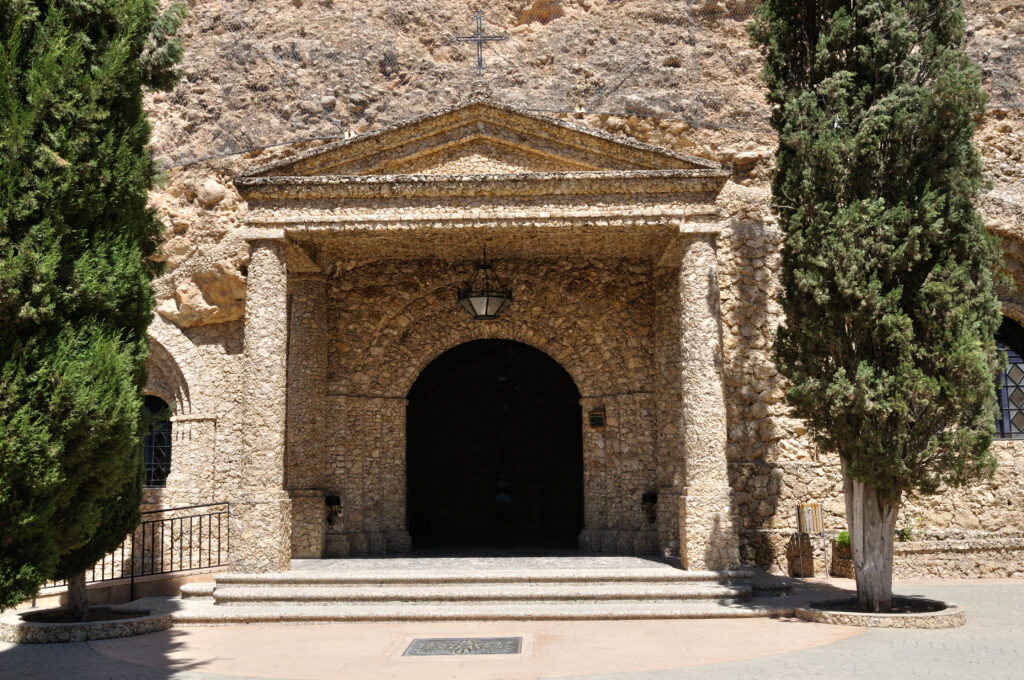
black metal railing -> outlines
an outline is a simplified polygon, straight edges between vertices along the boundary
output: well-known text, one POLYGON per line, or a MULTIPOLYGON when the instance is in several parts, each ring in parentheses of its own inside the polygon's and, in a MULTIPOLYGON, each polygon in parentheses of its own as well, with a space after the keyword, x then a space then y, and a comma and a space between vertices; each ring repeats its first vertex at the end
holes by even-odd
MULTIPOLYGON (((131 579, 131 598, 134 599, 134 582, 136 577, 174 573, 226 566, 228 557, 230 504, 223 502, 146 511, 142 512, 142 520, 138 528, 124 540, 119 547, 96 563, 86 574, 86 583, 124 579, 131 579)), ((67 585, 65 581, 52 581, 43 586, 43 590, 67 585)))

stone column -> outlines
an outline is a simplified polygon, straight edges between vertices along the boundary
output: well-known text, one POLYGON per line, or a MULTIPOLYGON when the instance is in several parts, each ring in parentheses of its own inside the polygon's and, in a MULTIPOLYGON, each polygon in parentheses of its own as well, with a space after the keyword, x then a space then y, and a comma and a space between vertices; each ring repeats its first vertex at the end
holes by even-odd
POLYGON ((287 390, 287 441, 285 463, 285 486, 292 501, 292 556, 303 558, 318 558, 323 556, 327 514, 325 505, 324 474, 326 444, 324 414, 326 394, 327 353, 326 344, 326 282, 323 273, 296 273, 289 275, 289 324, 287 390))
POLYGON ((684 568, 696 570, 721 570, 739 565, 738 537, 733 515, 732 491, 729 485, 726 452, 727 434, 722 372, 721 324, 714 236, 706 234, 684 235, 681 246, 679 280, 680 357, 682 400, 683 464, 685 487, 679 500, 680 555, 684 568))
POLYGON ((287 275, 283 234, 277 234, 278 238, 266 238, 262 234, 250 240, 251 251, 248 272, 243 367, 244 430, 243 459, 237 463, 242 471, 240 488, 232 501, 230 525, 230 569, 239 572, 266 572, 287 570, 289 566, 291 522, 290 502, 284 489, 284 458, 286 423, 286 385, 288 332, 287 311, 287 275))

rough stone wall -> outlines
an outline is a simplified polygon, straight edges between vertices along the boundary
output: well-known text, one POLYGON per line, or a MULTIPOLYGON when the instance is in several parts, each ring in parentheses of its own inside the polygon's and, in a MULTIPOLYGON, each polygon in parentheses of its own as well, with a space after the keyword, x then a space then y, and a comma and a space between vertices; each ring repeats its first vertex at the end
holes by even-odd
MULTIPOLYGON (((729 467, 744 562, 783 572, 794 572, 794 507, 799 501, 822 500, 829 529, 838 530, 845 524, 838 464, 813 449, 800 422, 787 417, 781 382, 771 360, 771 341, 778 318, 776 277, 780 236, 769 214, 765 188, 743 185, 739 175, 723 191, 718 200, 724 227, 718 243, 729 467)), ((223 386, 241 384, 240 354, 243 334, 240 322, 206 324, 178 329, 166 321, 156 321, 152 332, 166 343, 166 352, 154 351, 152 391, 178 404, 173 427, 175 460, 167 489, 147 491, 147 503, 167 507, 228 498, 242 480, 237 465, 245 422, 240 413, 241 393, 223 386)), ((939 536, 965 529, 981 536, 1022 530, 1020 491, 1024 489, 1021 443, 1001 442, 995 445, 1002 464, 995 481, 935 498, 911 501, 902 516, 924 536, 939 536)), ((400 379, 405 390, 434 355, 473 336, 444 327, 422 355, 413 355, 399 339, 415 318, 405 313, 406 306, 424 314, 430 306, 410 298, 392 320, 373 319, 372 314, 344 329, 347 336, 390 336, 387 360, 407 367, 400 379)), ((358 511, 328 529, 325 547, 317 531, 296 531, 295 554, 348 554, 354 549, 404 544, 400 533, 389 538, 356 537, 350 545, 342 535, 401 530, 402 522, 365 525, 361 507, 358 511)), ((642 473, 628 497, 656 487, 664 500, 679 490, 680 472, 658 454, 680 444, 665 408, 671 401, 655 398, 651 471, 642 473)), ((331 285, 351 295, 376 294, 380 308, 392 310, 385 292, 421 279, 412 263, 396 264, 391 275, 368 275, 359 294, 349 285, 350 263, 339 263, 338 275, 331 285)), ((587 546, 614 551, 650 546, 637 501, 634 526, 624 530, 601 519, 600 537, 586 536, 587 546)), ((679 359, 667 345, 658 319, 674 318, 662 299, 663 314, 650 312, 651 347, 663 348, 647 358, 651 378, 643 389, 668 394, 671 390, 654 378, 679 359)), ((321 494, 343 489, 344 464, 334 471, 335 482, 325 478, 318 496, 295 500, 294 527, 326 523, 321 494)), ((510 331, 553 355, 578 362, 569 346, 534 330, 510 331)), ((927 550, 916 557, 911 571, 901 572, 902 551, 897 553, 897 573, 946 573, 948 561, 927 550)), ((434 283, 434 304, 462 313, 446 297, 468 272, 461 269, 434 283)), ((671 503, 661 502, 658 509, 659 549, 672 552, 671 503)), ((341 394, 369 387, 377 379, 357 369, 331 388, 341 394)), ((621 366, 631 352, 617 346, 631 341, 627 333, 598 354, 621 366)), ((633 451, 637 445, 609 442, 610 461, 629 462, 618 451, 633 451)), ((596 387, 593 394, 604 395, 623 389, 621 384, 596 387)), ((573 318, 574 310, 554 326, 560 328, 573 318)), ((576 327, 569 335, 586 336, 586 330, 576 327)), ((1006 313, 1020 318, 1010 301, 1006 313)), ((392 390, 390 397, 404 397, 402 390, 392 390)), ((665 286, 656 284, 654 301, 665 286)), ((999 555, 1021 555, 1005 548, 999 555)), ((352 487, 347 493, 356 496, 363 491, 352 487)), ((586 286, 575 284, 570 290, 586 290, 586 286)), ((639 335, 633 344, 647 342, 639 335)))
POLYGON ((325 555, 337 557, 355 554, 376 554, 409 550, 410 541, 406 526, 405 463, 405 399, 400 398, 354 396, 330 394, 328 398, 328 425, 325 435, 330 444, 327 450, 325 484, 329 492, 339 494, 341 502, 339 519, 327 530, 325 555))
POLYGON ((322 474, 325 449, 323 440, 326 390, 325 313, 325 282, 322 273, 300 273, 292 272, 288 281, 288 344, 286 446, 284 484, 292 501, 292 556, 310 558, 322 556, 326 513, 326 506, 322 474))
MULTIPOLYGON (((829 529, 840 530, 845 524, 838 464, 813 449, 800 422, 787 417, 782 385, 771 360, 771 339, 779 317, 776 303, 779 234, 768 212, 766 189, 730 181, 717 200, 724 220, 718 246, 730 484, 733 490, 743 561, 781 572, 794 572, 794 507, 799 501, 822 500, 829 529)), ((215 323, 177 329, 167 321, 156 321, 152 332, 166 343, 166 352, 154 351, 152 391, 178 404, 173 427, 175 460, 167 489, 147 491, 147 503, 167 507, 228 498, 243 480, 237 466, 245 423, 240 413, 241 393, 223 386, 241 384, 242 327, 240 322, 215 323)), ((450 271, 441 283, 422 279, 413 263, 394 264, 391 275, 375 272, 358 284, 350 282, 350 263, 340 263, 331 285, 351 296, 376 295, 380 309, 399 310, 392 319, 373 319, 372 313, 344 329, 346 336, 371 336, 383 348, 367 356, 406 366, 400 379, 405 391, 432 356, 473 336, 446 326, 419 356, 405 349, 417 343, 399 341, 415 317, 406 313, 407 307, 425 315, 431 306, 411 298, 395 309, 386 297, 399 282, 433 288, 433 304, 461 314, 447 296, 469 271, 450 271)), ((1001 442, 995 445, 1002 465, 993 483, 910 503, 902 516, 924 536, 940 536, 966 528, 978 534, 1021 531, 1021 443, 1001 442)), ((345 489, 345 464, 324 479, 319 495, 300 500, 293 484, 295 554, 341 553, 403 543, 402 522, 365 524, 362 508, 328 528, 325 540, 318 531, 298 530, 301 525, 326 526, 322 494, 345 489), (391 538, 357 537, 350 543, 343 535, 397 530, 391 538)), ((658 510, 659 549, 673 552, 671 494, 679 492, 680 472, 660 454, 682 444, 673 428, 670 399, 653 399, 655 430, 651 461, 627 497, 656 487, 662 495, 658 510)), ((647 343, 646 337, 623 335, 593 357, 634 368, 649 361, 650 377, 644 388, 668 396, 672 389, 655 378, 678 359, 663 335, 673 331, 657 319, 674 319, 661 282, 656 285, 649 329, 653 351, 648 358, 627 360, 631 352, 617 345, 647 343)), ((600 536, 586 535, 586 546, 619 552, 650 547, 637 501, 628 530, 600 519, 600 536)), ((569 344, 529 329, 509 332, 565 361, 580 363, 569 344)), ((340 394, 365 389, 380 379, 356 369, 330 388, 340 394)), ((593 468, 614 471, 614 465, 634 465, 618 452, 636 450, 633 443, 608 442, 609 433, 602 434, 613 467, 593 468)), ((928 573, 927 556, 939 554, 925 551, 915 558, 914 573, 928 573)), ((606 395, 624 389, 621 382, 596 387, 591 394, 606 395)), ((675 276, 671 269, 658 268, 648 274, 656 280, 675 276)), ((347 493, 355 497, 364 492, 349 481, 347 493)), ((567 310, 556 329, 574 318, 567 310)), ((579 326, 568 335, 590 336, 579 326)), ((574 264, 544 265, 570 271, 574 264)), ((594 475, 595 488, 608 471, 594 475)), ((576 283, 569 290, 586 290, 588 286, 576 283)), ((396 425, 393 442, 404 435, 396 425)), ((357 346, 352 352, 367 352, 369 346, 357 346)), ((405 398, 400 388, 388 396, 405 398)), ((393 452, 395 466, 402 457, 393 452)))
POLYGON ((474 322, 455 301, 455 290, 471 273, 471 264, 422 261, 373 263, 348 266, 329 282, 328 397, 326 487, 342 495, 342 517, 327 535, 328 553, 376 552, 406 545, 397 533, 404 529, 404 431, 406 395, 422 369, 444 351, 477 338, 515 339, 545 351, 570 373, 581 392, 583 408, 605 407, 609 425, 594 431, 584 424, 585 546, 608 552, 656 552, 656 535, 641 507, 641 494, 658 489, 652 367, 652 265, 643 261, 502 260, 495 263, 496 272, 513 285, 513 302, 499 319, 488 322, 474 322), (384 539, 360 535, 385 532, 384 539))
POLYGON ((241 323, 234 322, 181 330, 156 316, 149 330, 151 351, 147 392, 160 397, 172 405, 172 452, 171 469, 165 487, 144 489, 144 509, 177 507, 230 500, 240 478, 236 463, 239 457, 244 420, 240 412, 242 397, 240 389, 224 389, 225 385, 241 385, 241 323))
POLYGON ((896 543, 894 547, 894 578, 965 578, 1024 577, 1024 536, 1019 535, 1008 537, 968 538, 940 540, 921 540, 896 543))
MULTIPOLYGON (((819 452, 807 436, 803 422, 789 417, 784 395, 785 385, 774 366, 770 346, 782 314, 777 302, 780 234, 767 210, 767 190, 729 183, 717 201, 725 216, 719 252, 725 363, 724 379, 728 414, 730 483, 735 493, 743 561, 780 573, 800 573, 795 511, 797 503, 821 501, 827 529, 834 533, 845 528, 845 510, 838 458, 819 452)), ((992 445, 1000 464, 994 480, 957 490, 948 490, 936 497, 905 499, 898 529, 907 528, 917 540, 940 539, 966 530, 978 538, 1020 534, 1024 521, 1024 442, 997 441, 992 445)), ((897 551, 896 574, 954 574, 936 549, 916 553, 897 551), (926 564, 935 555, 935 567, 926 564)), ((991 558, 977 562, 980 574, 1012 570, 1012 560, 997 568, 991 558)), ((819 548, 815 554, 815 573, 824 573, 823 557, 819 548)), ((1024 553, 1007 548, 998 553, 1019 560, 1024 553)), ((1003 306, 1007 316, 1018 316, 1012 302, 1003 306)))
POLYGON ((656 420, 653 395, 647 392, 632 394, 610 395, 581 398, 582 414, 596 409, 605 411, 607 423, 602 429, 590 428, 584 416, 583 429, 584 473, 584 527, 579 544, 581 549, 599 552, 625 554, 653 554, 665 551, 665 547, 659 547, 656 525, 642 512, 642 495, 658 490, 656 460, 652 427, 656 420))

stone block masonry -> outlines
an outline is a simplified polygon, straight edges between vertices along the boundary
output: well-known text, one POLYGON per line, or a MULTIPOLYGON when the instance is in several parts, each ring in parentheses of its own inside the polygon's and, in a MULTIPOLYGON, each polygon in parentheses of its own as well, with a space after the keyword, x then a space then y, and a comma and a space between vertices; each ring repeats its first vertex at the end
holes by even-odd
MULTIPOLYGON (((302 144, 274 155, 287 160, 239 179, 215 202, 197 190, 189 215, 223 221, 222 240, 172 263, 181 291, 163 281, 156 292, 165 304, 153 324, 150 392, 174 403, 174 461, 166 490, 147 490, 147 503, 166 506, 231 499, 234 569, 258 571, 280 570, 290 556, 349 555, 407 550, 404 399, 429 361, 460 343, 487 338, 515 340, 538 348, 566 368, 581 393, 581 408, 605 410, 608 425, 596 430, 583 423, 585 548, 611 553, 679 555, 690 568, 720 568, 740 561, 784 573, 794 570, 794 506, 809 499, 823 501, 828 529, 845 526, 837 463, 814 448, 802 423, 788 416, 784 382, 772 364, 771 347, 780 312, 776 299, 781 236, 771 217, 766 188, 746 176, 729 178, 713 163, 631 142, 479 101, 390 128, 379 135, 334 143, 304 154, 302 144), (513 288, 513 304, 496 322, 475 323, 454 303, 454 289, 468 276, 483 245, 513 288), (208 275, 225 284, 204 288, 209 314, 188 287, 208 275), (336 495, 341 504, 329 512, 325 500, 336 495), (654 508, 643 506, 644 495, 658 498, 654 508)), ((897 548, 897 575, 1013 574, 1022 560, 1024 461, 1019 442, 996 442, 1001 467, 994 480, 933 499, 909 500, 902 520, 918 539, 897 548)), ((1024 306, 1010 290, 1003 310, 1020 322, 1024 306)))

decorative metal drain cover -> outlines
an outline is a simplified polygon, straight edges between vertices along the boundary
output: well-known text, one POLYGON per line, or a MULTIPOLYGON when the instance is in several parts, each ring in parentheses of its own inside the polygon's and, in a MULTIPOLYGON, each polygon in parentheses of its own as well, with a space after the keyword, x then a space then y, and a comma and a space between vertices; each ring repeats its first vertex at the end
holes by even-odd
POLYGON ((501 637, 499 638, 441 638, 415 639, 403 654, 407 656, 452 655, 481 655, 504 654, 521 654, 522 637, 501 637))

